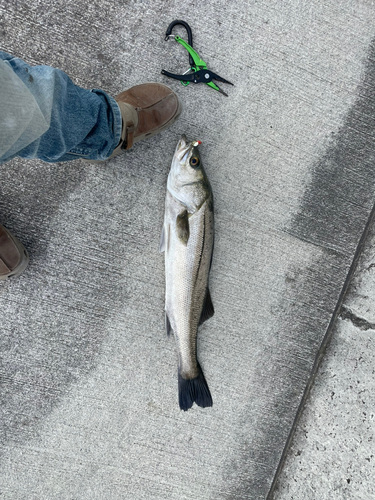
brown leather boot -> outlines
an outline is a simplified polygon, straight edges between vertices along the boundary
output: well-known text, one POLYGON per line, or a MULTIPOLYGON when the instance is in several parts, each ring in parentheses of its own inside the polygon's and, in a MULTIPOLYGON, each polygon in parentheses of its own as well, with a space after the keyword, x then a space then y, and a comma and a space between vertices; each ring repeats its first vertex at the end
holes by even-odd
POLYGON ((12 276, 17 276, 24 271, 27 266, 29 259, 26 249, 23 246, 6 228, 0 225, 0 280, 4 280, 12 276))
POLYGON ((110 158, 116 156, 123 150, 131 148, 133 144, 141 140, 152 136, 162 131, 172 125, 181 113, 182 108, 177 96, 169 87, 159 83, 147 83, 135 86, 121 93, 115 98, 120 108, 123 121, 123 128, 120 143, 113 152, 110 158))

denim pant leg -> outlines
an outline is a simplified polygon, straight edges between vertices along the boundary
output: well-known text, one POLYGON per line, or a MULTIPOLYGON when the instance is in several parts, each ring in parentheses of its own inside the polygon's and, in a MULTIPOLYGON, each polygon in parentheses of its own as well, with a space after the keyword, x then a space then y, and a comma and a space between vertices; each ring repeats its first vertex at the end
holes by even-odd
POLYGON ((36 140, 19 151, 13 149, 11 157, 0 158, 0 163, 16 156, 27 158, 37 158, 47 162, 59 162, 83 158, 95 160, 103 160, 108 158, 120 141, 122 125, 121 112, 115 100, 100 89, 87 90, 75 85, 63 71, 47 66, 30 66, 20 59, 0 51, 0 58, 7 62, 34 97, 42 113, 51 122, 48 130, 36 140))

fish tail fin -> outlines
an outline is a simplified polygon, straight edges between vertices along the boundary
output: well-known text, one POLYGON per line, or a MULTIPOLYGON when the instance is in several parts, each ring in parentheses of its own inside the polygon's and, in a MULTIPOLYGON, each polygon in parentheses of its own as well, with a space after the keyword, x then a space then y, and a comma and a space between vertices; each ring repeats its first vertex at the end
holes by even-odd
POLYGON ((199 406, 204 408, 213 406, 211 394, 202 370, 198 364, 199 373, 197 377, 193 379, 184 379, 179 372, 178 375, 179 404, 181 409, 185 411, 192 407, 194 401, 199 406))

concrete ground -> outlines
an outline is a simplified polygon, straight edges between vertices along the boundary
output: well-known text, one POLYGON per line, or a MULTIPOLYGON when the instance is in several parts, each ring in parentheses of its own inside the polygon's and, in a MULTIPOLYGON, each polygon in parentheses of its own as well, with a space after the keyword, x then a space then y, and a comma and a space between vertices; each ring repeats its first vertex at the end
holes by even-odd
POLYGON ((374 479, 375 475, 374 445, 375 433, 375 353, 373 345, 375 330, 375 225, 373 220, 365 247, 358 264, 357 270, 341 309, 332 338, 310 394, 306 407, 303 412, 287 458, 277 484, 274 500, 315 500, 348 499, 352 500, 375 499, 374 479))
POLYGON ((0 48, 33 64, 49 64, 65 70, 78 85, 102 89, 113 95, 135 84, 151 81, 167 82, 179 95, 185 110, 176 126, 136 146, 123 156, 97 166, 78 162, 54 164, 16 159, 0 168, 0 223, 12 230, 30 251, 30 266, 20 278, 0 285, 1 343, 0 494, 3 499, 120 499, 233 500, 276 498, 370 498, 373 494, 371 441, 373 434, 371 346, 373 318, 370 311, 373 236, 366 238, 375 193, 374 144, 375 73, 374 4, 360 1, 263 2, 121 1, 0 0, 0 48), (197 350, 215 401, 212 409, 178 410, 176 356, 173 341, 165 336, 163 316, 164 298, 163 256, 158 253, 167 176, 173 151, 181 133, 202 141, 201 154, 214 191, 216 231, 214 260, 209 281, 216 315, 202 327, 197 350), (185 87, 160 75, 161 68, 179 73, 187 70, 187 52, 173 41, 164 42, 164 32, 173 19, 187 20, 193 29, 195 47, 211 69, 234 83, 225 97, 203 85, 185 87), (296 425, 329 338, 333 337, 304 412, 296 425), (289 445, 296 427, 298 431, 288 454, 289 445), (357 261, 359 274, 352 281, 357 261))

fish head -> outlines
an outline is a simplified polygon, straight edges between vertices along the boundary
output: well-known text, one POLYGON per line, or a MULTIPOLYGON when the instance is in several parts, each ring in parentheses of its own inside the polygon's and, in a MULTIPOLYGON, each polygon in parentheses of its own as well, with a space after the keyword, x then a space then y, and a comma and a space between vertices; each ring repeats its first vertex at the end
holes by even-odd
POLYGON ((188 142, 185 135, 182 135, 180 140, 177 145, 172 163, 171 171, 173 171, 173 175, 182 183, 185 181, 190 182, 198 180, 203 177, 200 154, 198 148, 201 141, 188 142))
POLYGON ((173 196, 193 211, 195 206, 200 206, 208 196, 211 190, 209 183, 202 164, 198 147, 202 142, 196 140, 188 143, 186 136, 182 135, 177 145, 172 162, 171 168, 168 179, 168 189, 173 196))

